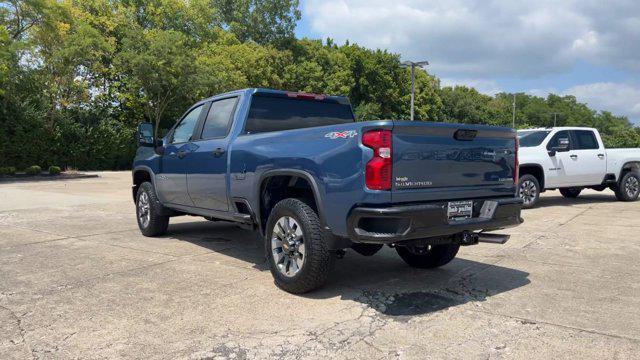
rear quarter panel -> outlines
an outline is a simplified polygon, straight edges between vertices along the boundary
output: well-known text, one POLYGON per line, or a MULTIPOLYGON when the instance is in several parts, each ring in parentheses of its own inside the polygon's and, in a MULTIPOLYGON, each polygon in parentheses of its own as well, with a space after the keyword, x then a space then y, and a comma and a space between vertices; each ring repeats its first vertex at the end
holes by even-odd
POLYGON ((231 193, 233 197, 239 197, 247 199, 255 213, 259 207, 259 191, 262 180, 267 176, 278 171, 301 171, 307 173, 315 182, 321 215, 326 225, 330 227, 335 235, 347 236, 346 223, 347 215, 353 206, 359 204, 376 204, 389 203, 391 199, 391 192, 369 190, 365 188, 364 165, 372 156, 372 150, 361 145, 361 133, 372 128, 391 128, 392 121, 373 121, 273 132, 240 135, 233 142, 230 155, 231 193), (345 135, 336 136, 337 132, 345 135))

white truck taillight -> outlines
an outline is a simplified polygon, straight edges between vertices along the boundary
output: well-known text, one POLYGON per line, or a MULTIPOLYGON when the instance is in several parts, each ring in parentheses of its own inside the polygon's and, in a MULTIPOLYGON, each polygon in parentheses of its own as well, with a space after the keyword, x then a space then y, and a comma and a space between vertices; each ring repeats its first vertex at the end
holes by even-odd
POLYGON ((367 188, 374 190, 390 190, 392 179, 392 134, 391 130, 371 130, 363 134, 362 144, 374 150, 374 157, 366 164, 365 173, 365 179, 367 188))

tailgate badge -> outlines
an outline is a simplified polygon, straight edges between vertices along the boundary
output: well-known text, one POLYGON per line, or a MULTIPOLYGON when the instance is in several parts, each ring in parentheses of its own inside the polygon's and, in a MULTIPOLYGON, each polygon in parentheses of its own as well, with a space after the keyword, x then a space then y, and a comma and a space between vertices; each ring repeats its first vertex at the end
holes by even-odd
POLYGON ((354 130, 347 130, 346 131, 338 132, 333 131, 335 132, 326 133, 324 137, 332 139, 336 139, 340 138, 344 139, 351 138, 357 136, 357 132, 354 130))

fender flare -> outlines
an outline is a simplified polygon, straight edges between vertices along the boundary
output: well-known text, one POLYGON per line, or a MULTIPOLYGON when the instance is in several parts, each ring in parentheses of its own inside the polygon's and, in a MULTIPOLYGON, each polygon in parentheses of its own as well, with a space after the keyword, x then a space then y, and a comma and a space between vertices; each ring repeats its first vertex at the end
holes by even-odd
MULTIPOLYGON (((155 190, 156 183, 155 185, 155 174, 153 170, 148 166, 144 165, 137 165, 139 166, 135 166, 132 170, 132 189, 136 188, 135 187, 135 174, 139 172, 144 172, 148 173, 151 180, 151 182, 155 190)), ((136 195, 134 192, 133 195, 134 202, 136 201, 135 197, 136 195)))
POLYGON ((261 206, 261 189, 265 179, 275 176, 296 176, 305 179, 310 184, 318 212, 318 216, 321 224, 325 230, 327 226, 324 214, 323 198, 319 195, 321 194, 318 182, 309 172, 297 169, 275 169, 273 170, 268 170, 262 173, 256 185, 256 188, 254 193, 257 204, 256 218, 257 224, 261 233, 265 233, 262 227, 262 215, 260 210, 261 206))
MULTIPOLYGON (((519 171, 524 167, 533 167, 537 168, 541 171, 542 175, 542 181, 540 185, 542 189, 543 188, 544 190, 546 183, 546 177, 543 166, 542 165, 535 163, 527 163, 523 164, 519 164, 519 171)), ((520 174, 521 175, 522 175, 521 171, 520 174)))

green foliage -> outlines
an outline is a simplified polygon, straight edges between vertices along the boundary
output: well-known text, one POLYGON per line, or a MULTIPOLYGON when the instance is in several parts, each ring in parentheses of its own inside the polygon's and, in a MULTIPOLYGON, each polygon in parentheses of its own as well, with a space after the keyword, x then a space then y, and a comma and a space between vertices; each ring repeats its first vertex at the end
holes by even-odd
POLYGON ((43 172, 42 171, 41 167, 37 165, 33 165, 25 169, 25 173, 32 176, 39 175, 43 172))
POLYGON ((51 175, 59 175, 61 172, 61 168, 57 166, 50 166, 48 170, 48 173, 51 175))
MULTIPOLYGON (((263 87, 349 96, 358 120, 389 119, 410 119, 411 71, 401 66, 399 55, 347 43, 340 45, 331 40, 294 39, 295 23, 301 18, 297 0, 98 0, 76 1, 40 0, 9 0, 0 5, 0 166, 26 167, 32 164, 53 164, 81 169, 128 169, 136 150, 135 129, 143 121, 154 122, 160 134, 164 133, 189 106, 198 100, 218 93, 246 87, 263 87)), ((512 126, 512 94, 504 93, 488 96, 466 87, 441 87, 438 79, 418 68, 415 75, 415 120, 475 123, 512 126)), ((591 126, 600 129, 607 146, 640 146, 640 131, 625 118, 606 112, 597 113, 571 96, 550 95, 546 98, 517 93, 516 127, 553 126, 553 113, 557 113, 557 124, 591 126)))
POLYGON ((0 176, 5 175, 14 175, 16 171, 16 168, 14 167, 0 167, 0 176))

